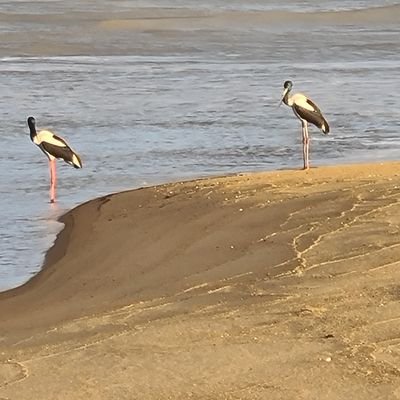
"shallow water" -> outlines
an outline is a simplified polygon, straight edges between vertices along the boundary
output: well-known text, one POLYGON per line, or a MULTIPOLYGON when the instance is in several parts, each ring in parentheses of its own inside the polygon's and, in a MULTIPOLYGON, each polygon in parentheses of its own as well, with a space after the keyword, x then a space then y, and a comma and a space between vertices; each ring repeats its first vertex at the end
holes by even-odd
POLYGON ((277 108, 284 80, 293 79, 296 90, 309 94, 325 113, 333 133, 326 137, 311 127, 311 163, 317 165, 398 159, 400 147, 400 85, 399 60, 400 6, 394 1, 376 1, 373 5, 386 7, 366 11, 369 1, 331 0, 315 5, 313 1, 233 1, 151 1, 84 1, 76 2, 74 15, 64 9, 65 1, 0 1, 0 107, 2 150, 0 165, 0 290, 20 285, 40 269, 44 254, 62 226, 56 220, 59 215, 79 203, 107 193, 174 180, 210 175, 281 168, 297 168, 302 165, 299 123, 287 107, 277 108), (59 161, 59 202, 55 205, 48 204, 48 171, 45 156, 30 142, 26 121, 27 115, 35 115, 39 127, 51 128, 66 138, 82 156, 85 169, 75 170, 59 161))

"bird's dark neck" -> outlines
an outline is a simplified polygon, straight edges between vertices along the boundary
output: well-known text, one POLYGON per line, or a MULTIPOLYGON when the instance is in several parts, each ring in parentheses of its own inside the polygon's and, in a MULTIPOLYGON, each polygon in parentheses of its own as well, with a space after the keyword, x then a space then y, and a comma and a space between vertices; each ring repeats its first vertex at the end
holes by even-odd
POLYGON ((30 137, 33 142, 34 137, 37 135, 35 124, 31 121, 29 121, 28 124, 30 131, 30 137))
POLYGON ((284 104, 288 105, 289 107, 289 92, 291 91, 287 91, 285 95, 282 100, 284 104))

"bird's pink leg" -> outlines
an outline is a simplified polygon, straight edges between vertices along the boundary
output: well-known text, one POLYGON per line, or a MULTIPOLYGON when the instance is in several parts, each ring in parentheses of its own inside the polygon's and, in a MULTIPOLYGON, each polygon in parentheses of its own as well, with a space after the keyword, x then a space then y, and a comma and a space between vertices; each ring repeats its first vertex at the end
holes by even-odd
POLYGON ((304 169, 308 169, 308 159, 307 148, 308 144, 307 141, 306 126, 306 122, 305 124, 302 120, 302 135, 303 153, 303 161, 304 169))
POLYGON ((305 129, 306 145, 306 169, 309 169, 309 145, 310 141, 308 131, 308 125, 306 121, 305 125, 305 129))
POLYGON ((56 192, 56 161, 55 159, 49 161, 50 169, 50 203, 54 203, 55 202, 56 192))

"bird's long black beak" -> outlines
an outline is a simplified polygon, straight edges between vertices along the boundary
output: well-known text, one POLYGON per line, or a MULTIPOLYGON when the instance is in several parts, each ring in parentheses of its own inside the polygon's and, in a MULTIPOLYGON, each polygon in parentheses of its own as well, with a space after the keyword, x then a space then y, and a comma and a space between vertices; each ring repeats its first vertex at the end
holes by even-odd
POLYGON ((282 95, 282 97, 278 105, 278 107, 281 105, 286 95, 289 90, 287 87, 283 92, 282 95))

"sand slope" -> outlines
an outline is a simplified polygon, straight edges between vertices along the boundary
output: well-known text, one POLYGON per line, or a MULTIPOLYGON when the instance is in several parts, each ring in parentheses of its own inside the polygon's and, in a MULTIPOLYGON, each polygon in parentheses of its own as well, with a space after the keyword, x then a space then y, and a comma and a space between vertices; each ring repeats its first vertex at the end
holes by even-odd
POLYGON ((63 217, 67 225, 48 255, 44 271, 21 288, 0 294, 0 399, 396 399, 400 398, 400 284, 400 189, 399 162, 379 165, 317 168, 308 172, 292 171, 245 175, 166 185, 123 193, 94 200, 79 207, 63 217))

